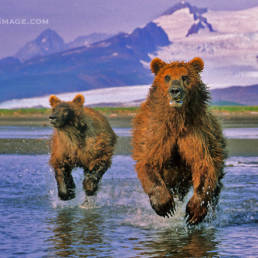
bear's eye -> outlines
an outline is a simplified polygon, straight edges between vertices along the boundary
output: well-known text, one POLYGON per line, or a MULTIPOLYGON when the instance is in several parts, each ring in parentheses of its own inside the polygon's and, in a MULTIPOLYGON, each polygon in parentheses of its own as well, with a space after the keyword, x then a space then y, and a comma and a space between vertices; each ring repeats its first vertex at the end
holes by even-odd
POLYGON ((171 78, 169 75, 167 75, 164 77, 166 82, 169 82, 171 78))

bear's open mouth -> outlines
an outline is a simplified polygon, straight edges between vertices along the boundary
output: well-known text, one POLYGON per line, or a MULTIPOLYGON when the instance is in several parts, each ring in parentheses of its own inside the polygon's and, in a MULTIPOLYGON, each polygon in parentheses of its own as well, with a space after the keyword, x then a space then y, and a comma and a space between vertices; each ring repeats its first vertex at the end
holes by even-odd
POLYGON ((182 105, 183 103, 183 101, 181 100, 170 100, 169 104, 173 106, 173 105, 177 104, 178 105, 182 105))
POLYGON ((171 98, 169 102, 169 105, 172 107, 181 107, 183 104, 183 99, 181 98, 176 98, 178 99, 171 98))

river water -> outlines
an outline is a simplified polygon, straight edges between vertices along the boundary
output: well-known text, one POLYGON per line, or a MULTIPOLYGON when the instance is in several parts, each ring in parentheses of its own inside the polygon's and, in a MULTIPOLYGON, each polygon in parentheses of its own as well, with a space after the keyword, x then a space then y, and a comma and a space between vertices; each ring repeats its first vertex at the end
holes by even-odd
MULTIPOLYGON (((6 155, 0 155, 0 215, 0 257, 165 257, 258 257, 258 157, 252 156, 230 156, 226 162, 226 175, 223 180, 224 187, 221 193, 220 201, 215 213, 210 213, 205 222, 198 226, 191 228, 187 228, 184 218, 184 212, 187 201, 191 196, 190 192, 183 203, 177 202, 177 210, 173 218, 164 218, 157 216, 151 208, 147 197, 144 193, 134 171, 134 162, 129 155, 114 155, 113 164, 104 176, 97 197, 89 198, 87 205, 83 205, 85 197, 82 187, 83 173, 80 169, 74 170, 73 174, 77 187, 75 200, 64 202, 58 199, 54 176, 48 164, 49 155, 6 155)), ((257 129, 237 130, 227 128, 224 132, 227 138, 257 138, 257 129)), ((16 137, 49 137, 49 128, 44 128, 42 135, 24 130, 16 130, 16 137)), ((130 136, 130 129, 115 129, 120 136, 130 136)), ((0 137, 4 138, 4 131, 10 133, 10 129, 1 128, 0 137)))
MULTIPOLYGON (((40 139, 44 138, 46 139, 50 137, 52 135, 53 129, 49 127, 27 126, 0 126, 0 139, 10 138, 14 138, 21 139, 21 138, 28 139, 38 138, 40 139)), ((258 139, 258 128, 224 128, 223 133, 227 138, 240 139, 258 139)), ((131 128, 114 128, 114 130, 117 135, 122 137, 126 137, 131 136, 131 128)))

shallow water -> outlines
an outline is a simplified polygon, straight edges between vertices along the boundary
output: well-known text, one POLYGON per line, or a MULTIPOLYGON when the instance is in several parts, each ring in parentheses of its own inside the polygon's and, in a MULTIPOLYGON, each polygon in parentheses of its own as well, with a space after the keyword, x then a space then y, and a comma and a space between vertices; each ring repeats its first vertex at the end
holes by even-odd
MULTIPOLYGON (((20 139, 33 139, 37 138, 39 139, 50 138, 53 132, 53 128, 49 127, 31 126, 0 126, 0 139, 4 139, 8 138, 15 139, 13 138, 20 139)), ((131 134, 131 129, 129 128, 114 128, 115 133, 119 136, 124 137, 130 136, 131 134)))
POLYGON ((53 174, 48 165, 48 155, 0 155, 1 162, 0 167, 0 212, 1 216, 0 225, 0 257, 75 257, 82 256, 105 257, 160 257, 164 256, 187 257, 201 257, 227 256, 239 257, 258 257, 258 157, 232 157, 227 160, 226 175, 223 181, 224 186, 216 213, 199 226, 190 229, 186 227, 184 219, 184 211, 187 199, 191 197, 189 193, 184 203, 179 203, 174 217, 168 219, 157 216, 151 208, 147 197, 144 193, 134 171, 134 163, 130 156, 114 156, 112 168, 105 174, 100 188, 97 197, 89 199, 90 204, 85 208, 80 207, 85 199, 82 187, 83 172, 78 169, 73 172, 77 187, 77 196, 74 200, 66 202, 60 201, 57 197, 57 191, 53 174))
MULTIPOLYGON (((21 138, 25 139, 44 138, 48 138, 52 135, 53 129, 49 127, 29 126, 0 126, 0 139, 11 138, 16 138, 20 139, 21 138)), ((224 128, 223 132, 225 136, 225 137, 235 139, 258 139, 258 128, 224 128)), ((114 128, 115 133, 119 136, 122 137, 127 137, 131 136, 132 129, 130 128, 114 128)))
POLYGON ((223 133, 226 138, 235 139, 258 139, 258 128, 225 128, 223 131, 223 133))

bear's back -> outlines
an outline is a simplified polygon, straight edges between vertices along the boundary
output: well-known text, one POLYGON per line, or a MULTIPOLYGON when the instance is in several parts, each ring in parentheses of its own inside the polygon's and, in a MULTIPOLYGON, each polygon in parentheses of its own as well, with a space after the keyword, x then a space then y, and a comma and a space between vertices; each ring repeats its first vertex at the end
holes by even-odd
POLYGON ((103 133, 112 138, 115 140, 116 138, 116 136, 108 121, 106 117, 104 116, 99 112, 91 108, 85 107, 84 108, 84 112, 88 127, 94 131, 96 135, 103 133))

